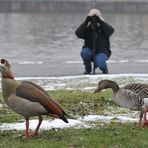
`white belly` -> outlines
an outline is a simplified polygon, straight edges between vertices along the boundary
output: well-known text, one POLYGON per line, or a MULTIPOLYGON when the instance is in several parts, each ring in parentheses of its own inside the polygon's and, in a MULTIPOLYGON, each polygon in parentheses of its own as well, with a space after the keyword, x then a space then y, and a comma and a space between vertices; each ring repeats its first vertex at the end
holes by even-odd
POLYGON ((39 103, 35 102, 31 102, 26 99, 21 98, 14 95, 11 95, 8 99, 7 103, 10 108, 17 113, 25 117, 36 116, 46 114, 48 113, 46 109, 39 103))

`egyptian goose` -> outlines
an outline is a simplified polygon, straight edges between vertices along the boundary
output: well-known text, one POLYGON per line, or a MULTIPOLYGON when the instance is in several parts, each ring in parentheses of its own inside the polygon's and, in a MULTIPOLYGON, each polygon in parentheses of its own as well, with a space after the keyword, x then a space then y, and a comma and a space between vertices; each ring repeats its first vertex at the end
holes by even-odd
POLYGON ((13 74, 11 70, 11 66, 7 60, 3 59, 1 59, 0 67, 0 71, 2 75, 2 91, 4 99, 7 105, 14 111, 19 114, 23 116, 26 121, 26 129, 24 134, 26 138, 31 136, 35 136, 38 135, 38 132, 43 119, 42 116, 43 115, 50 115, 54 117, 57 117, 61 119, 65 122, 68 123, 68 121, 65 116, 66 115, 63 109, 53 100, 51 98, 46 92, 45 90, 38 85, 34 83, 28 81, 24 81, 20 83, 15 80, 13 74), (29 132, 29 117, 31 117, 32 116, 37 116, 39 117, 39 121, 37 126, 35 130, 31 135, 29 132))
POLYGON ((133 110, 141 111, 140 116, 139 125, 140 125, 142 121, 143 115, 144 114, 143 126, 148 126, 148 121, 146 117, 146 113, 148 112, 148 85, 146 84, 134 83, 126 85, 120 88, 119 89, 119 85, 115 82, 110 80, 101 80, 98 84, 98 85, 94 93, 100 92, 100 91, 104 89, 111 88, 113 91, 114 95, 113 99, 115 103, 119 106, 133 110))

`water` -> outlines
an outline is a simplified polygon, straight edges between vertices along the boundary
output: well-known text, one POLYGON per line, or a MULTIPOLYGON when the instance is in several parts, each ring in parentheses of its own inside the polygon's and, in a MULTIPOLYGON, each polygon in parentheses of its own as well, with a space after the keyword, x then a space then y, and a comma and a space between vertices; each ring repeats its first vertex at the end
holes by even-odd
MULTIPOLYGON (((85 13, 30 13, 0 13, 0 57, 5 58, 13 62, 17 63, 29 61, 40 62, 56 62, 77 61, 81 61, 80 54, 81 47, 83 43, 83 40, 77 38, 74 33, 79 24, 85 19, 85 13)), ((137 60, 148 60, 147 56, 148 44, 148 29, 147 25, 148 21, 148 14, 103 14, 104 19, 111 24, 115 28, 115 32, 111 38, 111 42, 112 54, 110 60, 128 60, 132 61, 137 60)))

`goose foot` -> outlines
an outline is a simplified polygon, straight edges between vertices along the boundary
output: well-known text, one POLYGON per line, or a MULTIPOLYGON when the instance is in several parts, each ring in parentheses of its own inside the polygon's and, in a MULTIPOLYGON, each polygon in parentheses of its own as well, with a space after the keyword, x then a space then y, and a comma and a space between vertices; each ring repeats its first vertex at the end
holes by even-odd
POLYGON ((22 136, 22 137, 27 138, 29 138, 34 137, 39 135, 39 129, 43 119, 41 118, 43 117, 39 116, 39 121, 37 126, 34 132, 30 133, 32 132, 29 132, 29 118, 24 119, 26 120, 26 129, 23 135, 22 136))
POLYGON ((142 124, 142 127, 148 127, 148 120, 144 120, 142 124))
POLYGON ((35 131, 28 136, 33 137, 40 135, 39 134, 39 132, 37 131, 35 131))
POLYGON ((148 108, 146 106, 144 109, 144 118, 143 122, 142 127, 148 127, 148 121, 146 117, 146 113, 148 112, 148 108))
POLYGON ((31 138, 39 135, 39 132, 35 131, 33 132, 29 132, 28 134, 24 133, 19 137, 21 138, 31 138))

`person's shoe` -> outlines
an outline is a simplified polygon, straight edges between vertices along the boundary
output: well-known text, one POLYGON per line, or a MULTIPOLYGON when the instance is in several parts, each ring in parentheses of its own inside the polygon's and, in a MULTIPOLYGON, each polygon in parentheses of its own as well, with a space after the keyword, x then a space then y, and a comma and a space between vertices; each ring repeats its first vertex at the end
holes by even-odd
POLYGON ((92 72, 84 71, 84 73, 82 74, 86 75, 91 73, 92 72))
POLYGON ((102 70, 103 72, 103 74, 108 74, 108 70, 106 69, 107 70, 102 70))

